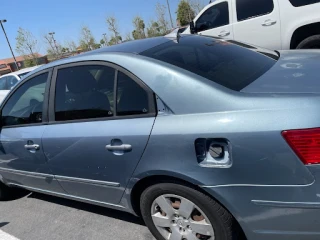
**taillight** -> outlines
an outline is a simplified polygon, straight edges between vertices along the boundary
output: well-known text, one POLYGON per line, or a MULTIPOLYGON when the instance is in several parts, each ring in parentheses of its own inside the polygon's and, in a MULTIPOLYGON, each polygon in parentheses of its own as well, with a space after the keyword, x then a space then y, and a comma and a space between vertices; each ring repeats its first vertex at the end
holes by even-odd
POLYGON ((314 129, 294 130, 282 131, 282 135, 293 150, 298 156, 304 164, 308 165, 313 164, 319 164, 320 162, 320 131, 319 127, 314 129))

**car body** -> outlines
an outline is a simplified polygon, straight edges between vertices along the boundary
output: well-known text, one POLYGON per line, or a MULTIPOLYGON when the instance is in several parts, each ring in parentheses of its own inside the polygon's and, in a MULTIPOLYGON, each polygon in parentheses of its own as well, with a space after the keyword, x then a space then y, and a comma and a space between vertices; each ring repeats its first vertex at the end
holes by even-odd
MULTIPOLYGON (((206 6, 194 19, 195 32, 199 34, 225 38, 236 40, 269 49, 278 50, 301 49, 320 48, 320 17, 318 13, 320 12, 320 0, 262 0, 258 1, 254 0, 217 0, 206 6)), ((189 27, 184 33, 191 33, 189 27)))
POLYGON ((320 51, 282 51, 278 53, 235 42, 194 35, 179 36, 175 38, 163 37, 133 41, 93 51, 74 57, 53 62, 43 66, 16 85, 1 105, 0 164, 0 197, 17 187, 121 210, 142 216, 151 231, 157 239, 217 239, 222 240, 239 239, 241 232, 250 240, 318 239, 320 232, 318 225, 320 210, 319 190, 320 186, 319 152, 320 86, 318 82, 320 51))
POLYGON ((22 69, 15 72, 10 73, 0 76, 0 103, 15 85, 29 73, 39 67, 40 66, 35 66, 37 67, 31 67, 22 69))

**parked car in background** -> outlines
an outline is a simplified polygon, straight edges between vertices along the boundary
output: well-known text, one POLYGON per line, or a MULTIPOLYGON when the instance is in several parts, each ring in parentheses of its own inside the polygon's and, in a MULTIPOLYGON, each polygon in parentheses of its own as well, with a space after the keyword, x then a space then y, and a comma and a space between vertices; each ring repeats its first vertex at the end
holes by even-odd
POLYGON ((25 68, 18 71, 7 74, 0 76, 0 102, 2 102, 2 101, 5 97, 16 84, 28 74, 32 71, 41 66, 34 66, 36 67, 25 68))
POLYGON ((305 49, 320 49, 320 0, 217 0, 205 7, 197 16, 189 28, 183 33, 196 33, 201 35, 205 35, 231 39, 239 41, 274 50, 305 49))
POLYGON ((16 85, 0 106, 1 120, 0 147, 0 198, 5 199, 12 194, 16 187, 99 205, 141 215, 152 233, 159 240, 237 240, 243 235, 249 240, 304 240, 319 239, 320 190, 320 116, 319 51, 284 51, 276 52, 248 46, 234 41, 219 40, 211 37, 178 34, 173 38, 167 36, 133 41, 85 53, 72 58, 52 62, 38 69, 16 85))

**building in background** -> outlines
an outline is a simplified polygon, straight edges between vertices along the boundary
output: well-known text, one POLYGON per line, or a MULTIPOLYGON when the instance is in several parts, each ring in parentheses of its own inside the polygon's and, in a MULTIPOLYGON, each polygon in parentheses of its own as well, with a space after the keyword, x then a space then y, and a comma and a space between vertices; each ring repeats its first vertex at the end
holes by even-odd
MULTIPOLYGON (((15 63, 13 58, 8 58, 6 59, 0 59, 0 76, 11 72, 17 71, 15 63)), ((41 54, 37 53, 36 52, 38 65, 40 65, 48 63, 48 61, 47 56, 42 56, 41 54)), ((21 69, 25 68, 25 60, 24 56, 17 56, 16 58, 18 67, 21 69)))

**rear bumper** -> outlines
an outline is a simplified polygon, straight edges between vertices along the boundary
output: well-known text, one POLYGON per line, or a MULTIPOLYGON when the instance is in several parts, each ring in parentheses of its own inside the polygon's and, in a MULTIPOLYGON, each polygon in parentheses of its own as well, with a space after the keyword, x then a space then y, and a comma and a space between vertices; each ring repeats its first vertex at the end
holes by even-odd
POLYGON ((315 177, 315 181, 307 185, 278 186, 258 185, 237 185, 215 186, 204 186, 203 189, 213 196, 225 206, 234 216, 238 221, 245 233, 248 240, 304 240, 311 240, 320 239, 320 166, 308 167, 315 177))

